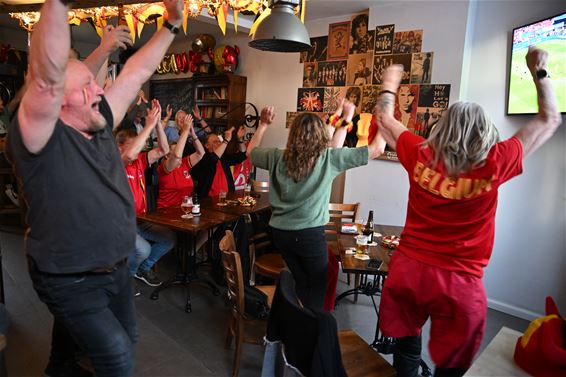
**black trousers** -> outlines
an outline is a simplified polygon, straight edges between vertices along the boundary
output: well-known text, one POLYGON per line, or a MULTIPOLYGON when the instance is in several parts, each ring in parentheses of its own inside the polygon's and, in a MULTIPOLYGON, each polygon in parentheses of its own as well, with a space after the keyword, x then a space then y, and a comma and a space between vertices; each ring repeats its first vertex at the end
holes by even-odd
POLYGON ((322 311, 326 292, 327 282, 328 259, 327 246, 324 231, 324 227, 315 227, 299 230, 288 231, 273 228, 273 239, 275 247, 282 252, 283 257, 294 277, 296 284, 296 290, 297 294, 304 306, 308 307, 313 310, 322 311))

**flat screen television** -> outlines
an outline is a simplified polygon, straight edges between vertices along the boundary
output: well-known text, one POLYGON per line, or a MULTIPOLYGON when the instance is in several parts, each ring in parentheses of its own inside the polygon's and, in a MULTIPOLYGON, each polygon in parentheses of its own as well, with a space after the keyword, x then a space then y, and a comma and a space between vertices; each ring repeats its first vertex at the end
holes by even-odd
POLYGON ((507 114, 532 114, 538 112, 536 89, 529 71, 525 62, 525 56, 530 45, 534 45, 549 52, 548 70, 554 87, 560 112, 566 113, 566 12, 561 14, 522 26, 514 29, 513 34, 507 102, 507 114))

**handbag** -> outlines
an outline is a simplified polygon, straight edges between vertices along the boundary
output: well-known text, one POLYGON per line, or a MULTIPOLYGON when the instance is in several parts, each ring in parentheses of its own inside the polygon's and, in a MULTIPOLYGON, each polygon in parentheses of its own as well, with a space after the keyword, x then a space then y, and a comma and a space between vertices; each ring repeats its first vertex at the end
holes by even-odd
POLYGON ((516 344, 514 355, 514 359, 518 366, 530 374, 536 377, 566 376, 566 322, 564 318, 560 316, 558 309, 554 301, 551 297, 546 297, 546 316, 538 318, 532 321, 522 337, 519 338, 516 344))
POLYGON ((265 293, 258 289, 254 286, 249 286, 247 285, 244 287, 245 313, 251 317, 260 320, 265 319, 269 316, 269 312, 268 299, 265 293))

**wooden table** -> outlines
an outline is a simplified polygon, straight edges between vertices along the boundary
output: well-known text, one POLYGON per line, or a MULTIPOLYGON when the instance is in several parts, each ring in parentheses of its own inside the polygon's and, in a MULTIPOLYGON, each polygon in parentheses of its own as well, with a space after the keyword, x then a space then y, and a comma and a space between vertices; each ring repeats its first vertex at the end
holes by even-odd
POLYGON ((222 224, 236 220, 238 217, 230 214, 206 209, 201 209, 201 215, 188 219, 181 218, 183 212, 180 206, 176 206, 157 210, 152 212, 137 216, 138 220, 145 221, 165 226, 173 230, 179 231, 186 236, 179 239, 180 243, 178 247, 182 270, 177 273, 175 277, 155 288, 150 297, 154 300, 159 299, 159 292, 172 286, 182 285, 186 287, 186 300, 185 311, 189 314, 192 310, 189 287, 189 283, 201 281, 210 287, 214 295, 219 295, 219 290, 209 279, 198 277, 196 270, 196 235, 200 232, 205 231, 209 232, 209 239, 214 228, 222 224), (188 235, 192 236, 189 243, 188 235))
POLYGON ((239 191, 228 193, 227 196, 228 204, 225 206, 218 206, 218 197, 213 198, 209 197, 202 199, 201 204, 201 210, 218 212, 231 215, 238 216, 259 212, 270 209, 270 205, 268 195, 268 193, 256 193, 256 204, 252 206, 244 206, 234 203, 239 198, 243 198, 243 190, 237 190, 239 191))
POLYGON ((496 336, 492 340, 472 365, 470 369, 466 372, 465 376, 514 376, 521 377, 530 375, 515 364, 513 357, 515 346, 518 338, 523 335, 519 332, 503 326, 496 336))

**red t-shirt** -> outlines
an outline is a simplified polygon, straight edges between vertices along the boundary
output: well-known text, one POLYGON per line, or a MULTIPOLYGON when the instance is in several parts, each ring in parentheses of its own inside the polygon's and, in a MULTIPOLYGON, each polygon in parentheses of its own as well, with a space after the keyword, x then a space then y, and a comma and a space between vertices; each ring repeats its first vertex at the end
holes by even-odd
POLYGON ((145 178, 144 173, 148 166, 147 153, 144 152, 139 154, 137 159, 125 167, 127 179, 134 198, 134 202, 136 214, 137 215, 147 212, 147 210, 145 178))
POLYGON ((228 192, 228 184, 227 180, 222 164, 220 160, 217 161, 216 171, 211 187, 208 194, 209 197, 214 197, 218 195, 222 191, 228 192))
POLYGON ((442 161, 433 169, 428 162, 433 160, 434 154, 431 148, 424 148, 420 145, 425 139, 405 130, 397 140, 397 152, 399 160, 408 173, 410 185, 406 223, 397 251, 422 262, 450 270, 467 273, 481 277, 491 255, 493 244, 496 207, 499 186, 503 183, 522 172, 522 146, 519 140, 514 137, 494 145, 490 151, 484 165, 454 179, 446 176, 442 161))
POLYGON ((181 160, 181 164, 179 167, 168 173, 165 167, 165 160, 158 168, 158 182, 159 192, 157 202, 157 207, 162 208, 181 205, 183 197, 192 195, 194 184, 190 173, 191 167, 189 157, 186 157, 181 160))

